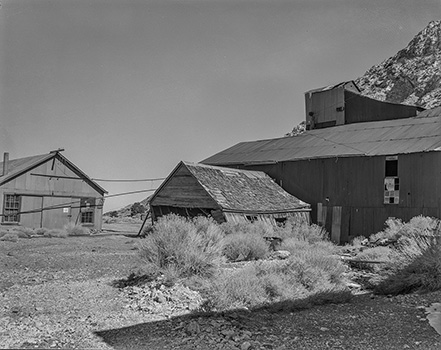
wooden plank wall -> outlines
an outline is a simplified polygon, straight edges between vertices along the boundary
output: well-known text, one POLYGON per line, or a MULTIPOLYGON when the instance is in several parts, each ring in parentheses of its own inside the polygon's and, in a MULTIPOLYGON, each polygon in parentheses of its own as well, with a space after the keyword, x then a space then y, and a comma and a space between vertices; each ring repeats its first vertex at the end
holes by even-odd
POLYGON ((332 207, 342 207, 341 222, 341 238, 343 243, 357 236, 368 236, 383 229, 384 224, 388 217, 396 217, 406 221, 417 215, 426 215, 440 218, 441 188, 441 152, 428 152, 403 155, 398 155, 398 174, 400 181, 400 203, 396 205, 384 204, 385 156, 332 158, 328 159, 318 159, 284 162, 278 164, 261 166, 249 166, 245 169, 265 171, 279 183, 287 192, 312 205, 312 221, 317 224, 317 204, 320 203, 328 208, 325 227, 330 231, 332 227, 332 207))
MULTIPOLYGON (((79 206, 79 199, 92 197, 96 199, 104 197, 99 193, 85 181, 80 179, 78 175, 56 158, 54 163, 52 159, 12 180, 0 187, 0 213, 3 213, 4 197, 5 193, 17 194, 22 195, 22 211, 28 210, 45 208, 55 203, 59 204, 77 201, 73 206, 79 206), (74 179, 58 178, 56 176, 78 178, 78 180, 74 179), (31 174, 49 175, 54 177, 40 176, 31 174)), ((25 214, 21 215, 20 222, 23 226, 36 228, 41 226, 51 228, 62 228, 66 220, 66 215, 61 208, 54 210, 47 210, 42 213, 25 214)), ((94 211, 94 229, 100 229, 102 224, 102 208, 96 207, 94 211)), ((72 209, 71 213, 73 222, 79 214, 79 208, 72 209)))
POLYGON ((196 180, 185 166, 181 165, 172 176, 164 185, 154 197, 149 205, 156 206, 184 207, 193 208, 205 208, 218 209, 219 205, 214 201, 200 184, 196 180))

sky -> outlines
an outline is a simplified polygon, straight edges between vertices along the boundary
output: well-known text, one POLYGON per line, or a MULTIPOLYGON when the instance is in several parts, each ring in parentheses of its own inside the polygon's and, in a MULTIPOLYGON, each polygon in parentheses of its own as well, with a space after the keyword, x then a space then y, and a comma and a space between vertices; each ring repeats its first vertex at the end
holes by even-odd
MULTIPOLYGON (((361 77, 371 66, 380 63, 407 45, 413 37, 441 12, 441 0, 111 0, 0 0, 0 153, 9 152, 11 159, 46 153, 59 148, 66 149, 62 154, 92 178, 112 180, 165 178, 180 161, 198 162, 238 142, 281 137, 304 119, 304 91, 361 77)), ((111 195, 140 190, 155 190, 162 181, 139 182, 99 182, 111 195)), ((146 198, 151 192, 107 198, 104 211, 113 210, 146 198)))

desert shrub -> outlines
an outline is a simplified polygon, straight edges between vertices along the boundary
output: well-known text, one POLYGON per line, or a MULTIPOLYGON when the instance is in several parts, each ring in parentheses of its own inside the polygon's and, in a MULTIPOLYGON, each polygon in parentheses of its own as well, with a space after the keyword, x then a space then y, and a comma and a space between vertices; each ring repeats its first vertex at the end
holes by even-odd
POLYGON ((11 231, 7 230, 0 229, 0 237, 2 237, 7 234, 10 233, 10 232, 11 231))
POLYGON ((210 307, 217 310, 244 307, 257 307, 280 302, 298 300, 309 297, 313 299, 315 294, 319 294, 338 291, 347 292, 341 281, 341 275, 345 269, 342 263, 336 259, 327 260, 322 257, 315 259, 306 260, 302 257, 293 257, 286 260, 263 261, 250 264, 241 269, 224 272, 213 279, 210 291, 210 307))
POLYGON ((318 225, 305 223, 299 223, 292 219, 288 219, 284 226, 277 228, 276 233, 283 239, 293 238, 299 240, 306 241, 312 243, 316 242, 329 240, 329 235, 324 228, 318 225))
MULTIPOLYGON (((417 290, 437 290, 441 289, 441 238, 435 230, 438 223, 436 219, 418 216, 412 219, 407 223, 400 222, 398 226, 396 219, 394 222, 398 238, 389 256, 389 261, 386 265, 379 282, 375 287, 375 292, 382 294, 398 294, 411 292, 417 290)), ((386 224, 390 227, 390 222, 386 224)))
POLYGON ((195 275, 212 275, 216 266, 222 261, 222 249, 221 242, 223 235, 218 226, 213 223, 208 225, 205 232, 198 231, 194 222, 185 218, 174 215, 169 215, 159 219, 154 225, 153 230, 140 245, 140 255, 146 264, 154 266, 161 271, 164 271, 172 266, 179 272, 178 275, 182 277, 195 275))
POLYGON ((252 234, 258 236, 264 237, 269 236, 273 236, 275 233, 274 227, 267 223, 260 221, 253 222, 240 222, 236 223, 232 222, 228 222, 224 223, 220 226, 225 235, 236 234, 252 234))
POLYGON ((433 233, 436 228, 438 224, 439 220, 431 217, 425 217, 420 215, 413 218, 407 223, 403 223, 401 219, 392 218, 388 218, 385 223, 386 228, 382 231, 370 236, 369 241, 374 242, 383 239, 397 240, 404 236, 419 234, 429 234, 433 233))
POLYGON ((0 237, 0 241, 18 242, 18 235, 16 233, 8 232, 7 233, 0 237))
POLYGON ((56 229, 53 229, 49 230, 45 230, 43 233, 43 237, 52 238, 65 238, 68 236, 68 232, 64 230, 56 229))
POLYGON ((37 228, 39 229, 35 229, 34 233, 36 234, 34 235, 40 235, 42 236, 49 230, 45 228, 37 228))
POLYGON ((17 234, 18 237, 21 238, 29 238, 36 233, 35 232, 33 229, 27 227, 19 226, 15 226, 12 231, 17 234))
POLYGON ((367 238, 364 236, 356 236, 358 237, 354 237, 350 243, 350 247, 351 246, 355 248, 359 248, 364 246, 363 242, 365 242, 367 238))
POLYGON ((76 225, 73 223, 69 223, 63 227, 63 231, 65 231, 66 232, 68 236, 83 236, 90 235, 90 230, 87 228, 80 225, 76 225))
MULTIPOLYGON (((356 260, 375 261, 383 262, 388 263, 390 262, 392 252, 391 248, 384 246, 377 246, 379 247, 366 248, 364 249, 356 255, 356 260)), ((372 272, 381 272, 384 268, 385 264, 378 264, 358 262, 352 265, 360 269, 372 272)))
POLYGON ((239 261, 248 260, 246 261, 261 259, 265 257, 269 252, 268 245, 262 236, 256 234, 246 233, 234 233, 226 236, 223 241, 223 253, 229 261, 239 261))

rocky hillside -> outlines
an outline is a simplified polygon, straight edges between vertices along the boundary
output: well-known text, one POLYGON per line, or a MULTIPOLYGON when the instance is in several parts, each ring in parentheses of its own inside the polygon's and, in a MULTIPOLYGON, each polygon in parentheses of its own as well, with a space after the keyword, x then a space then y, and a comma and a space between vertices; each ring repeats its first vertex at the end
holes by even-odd
POLYGON ((408 104, 421 106, 425 108, 432 108, 441 105, 441 21, 433 21, 411 40, 407 47, 401 50, 396 54, 379 64, 372 67, 361 77, 355 80, 357 84, 365 95, 377 99, 391 102, 408 104))

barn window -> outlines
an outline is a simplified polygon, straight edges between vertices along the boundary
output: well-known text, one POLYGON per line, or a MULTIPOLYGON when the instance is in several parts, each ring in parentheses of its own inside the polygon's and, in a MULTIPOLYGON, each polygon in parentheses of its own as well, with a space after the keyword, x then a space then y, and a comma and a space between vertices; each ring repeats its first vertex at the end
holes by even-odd
POLYGON ((386 157, 385 170, 385 177, 397 177, 398 175, 398 158, 395 156, 391 157, 386 157))
POLYGON ((95 202, 95 198, 81 198, 80 203, 81 219, 81 223, 84 224, 93 224, 94 222, 94 214, 95 202))
POLYGON ((385 166, 384 194, 384 204, 399 204, 399 191, 400 187, 398 173, 398 156, 390 156, 386 157, 385 166))
POLYGON ((21 201, 21 196, 17 195, 6 194, 4 198, 3 217, 3 223, 19 223, 20 218, 19 211, 20 213, 21 201))

